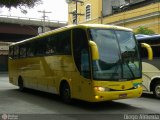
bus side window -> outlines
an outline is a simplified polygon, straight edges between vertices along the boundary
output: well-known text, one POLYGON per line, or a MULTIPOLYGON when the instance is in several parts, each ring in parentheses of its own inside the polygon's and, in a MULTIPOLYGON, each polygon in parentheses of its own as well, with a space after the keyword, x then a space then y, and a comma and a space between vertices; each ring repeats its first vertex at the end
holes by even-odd
POLYGON ((53 36, 48 36, 50 37, 47 37, 46 50, 45 54, 46 52, 46 55, 50 55, 55 53, 55 49, 53 41, 53 36))
POLYGON ((20 58, 25 58, 26 56, 26 46, 22 44, 22 46, 21 44, 19 50, 20 48, 19 52, 20 50, 20 58))
POLYGON ((73 30, 73 54, 75 63, 77 68, 83 77, 84 76, 86 78, 90 78, 90 69, 89 65, 90 67, 89 62, 89 49, 88 42, 87 38, 86 33, 83 29, 77 29, 79 28, 73 30))
POLYGON ((34 42, 29 42, 26 44, 27 48, 27 56, 30 57, 34 56, 35 47, 34 46, 34 42))
POLYGON ((14 58, 19 58, 19 46, 14 46, 14 58))
POLYGON ((46 49, 46 43, 45 38, 43 38, 37 41, 35 41, 35 53, 33 53, 37 56, 45 55, 46 49))
POLYGON ((46 53, 47 55, 52 54, 57 54, 57 46, 58 36, 56 35, 52 35, 48 37, 47 40, 46 49, 46 53))
POLYGON ((151 45, 153 52, 154 59, 155 58, 159 58, 160 56, 160 46, 158 45, 154 46, 153 44, 153 46, 151 45))
POLYGON ((143 59, 147 59, 148 57, 148 53, 146 48, 142 47, 141 48, 141 43, 146 43, 142 41, 143 42, 140 42, 138 43, 140 52, 140 57, 143 59))
POLYGON ((46 54, 55 54, 59 55, 57 54, 64 55, 71 55, 71 32, 70 30, 68 31, 62 32, 56 35, 49 36, 47 39, 46 52, 46 54))
POLYGON ((148 57, 148 53, 146 49, 147 48, 141 48, 140 53, 142 59, 147 59, 148 57))
POLYGON ((61 48, 62 51, 60 51, 64 54, 71 55, 71 31, 69 31, 71 30, 60 33, 63 35, 60 35, 59 39, 61 48))
POLYGON ((12 45, 9 49, 9 56, 12 60, 14 57, 14 47, 12 45))
POLYGON ((71 44, 70 46, 71 42, 70 44, 71 38, 71 31, 69 30, 70 31, 65 31, 58 34, 58 39, 56 44, 58 45, 56 46, 58 54, 71 55, 71 46, 70 48, 71 44))

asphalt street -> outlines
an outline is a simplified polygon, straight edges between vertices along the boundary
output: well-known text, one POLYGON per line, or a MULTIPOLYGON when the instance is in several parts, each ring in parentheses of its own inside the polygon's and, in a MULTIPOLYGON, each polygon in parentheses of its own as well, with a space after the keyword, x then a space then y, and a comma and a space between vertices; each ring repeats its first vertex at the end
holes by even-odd
POLYGON ((7 115, 8 119, 20 120, 31 120, 29 119, 38 120, 43 119, 52 120, 87 120, 99 120, 104 119, 121 120, 128 119, 126 120, 147 119, 152 118, 153 120, 156 119, 160 119, 160 100, 153 97, 153 95, 149 94, 143 94, 141 98, 128 99, 111 101, 98 103, 90 103, 82 101, 76 100, 70 105, 63 103, 60 98, 56 95, 38 91, 28 89, 24 92, 19 92, 18 87, 13 85, 9 83, 8 76, 7 74, 0 74, 0 119, 4 120, 4 119, 7 115))

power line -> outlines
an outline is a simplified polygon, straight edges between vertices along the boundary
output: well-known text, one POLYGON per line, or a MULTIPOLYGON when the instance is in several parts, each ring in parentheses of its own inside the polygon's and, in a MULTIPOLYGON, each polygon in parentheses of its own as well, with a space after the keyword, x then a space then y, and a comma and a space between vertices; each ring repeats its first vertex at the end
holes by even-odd
POLYGON ((43 17, 43 27, 42 32, 45 32, 45 21, 46 19, 45 18, 49 16, 46 16, 46 13, 51 13, 53 12, 48 12, 44 10, 42 11, 37 11, 43 14, 42 19, 43 17))

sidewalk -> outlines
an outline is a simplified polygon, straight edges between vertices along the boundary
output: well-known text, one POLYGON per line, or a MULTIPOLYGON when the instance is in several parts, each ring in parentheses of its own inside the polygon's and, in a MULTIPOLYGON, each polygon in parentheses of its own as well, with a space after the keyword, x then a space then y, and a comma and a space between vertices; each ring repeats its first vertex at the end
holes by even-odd
POLYGON ((5 72, 1 72, 0 70, 0 74, 8 74, 8 71, 5 72))
POLYGON ((0 72, 0 77, 4 77, 8 76, 8 72, 0 72))

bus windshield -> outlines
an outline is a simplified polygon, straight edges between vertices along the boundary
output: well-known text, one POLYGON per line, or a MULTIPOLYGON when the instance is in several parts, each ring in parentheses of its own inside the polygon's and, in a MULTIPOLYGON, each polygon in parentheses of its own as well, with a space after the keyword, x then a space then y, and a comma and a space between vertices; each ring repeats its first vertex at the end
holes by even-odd
POLYGON ((99 60, 95 60, 92 65, 93 67, 93 75, 94 79, 101 80, 117 80, 122 81, 129 80, 137 78, 141 78, 141 69, 140 58, 134 35, 132 32, 128 31, 105 29, 94 28, 89 30, 91 40, 95 42, 97 45, 99 52, 99 60))

